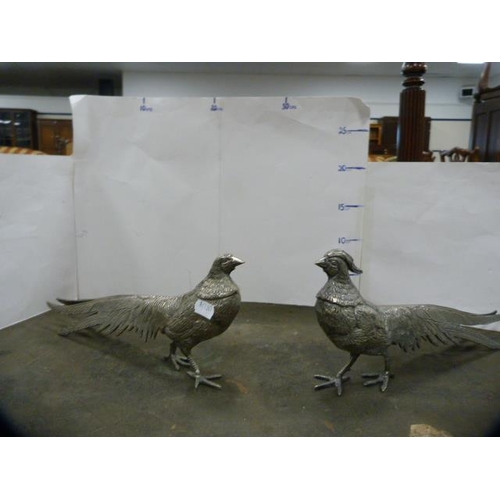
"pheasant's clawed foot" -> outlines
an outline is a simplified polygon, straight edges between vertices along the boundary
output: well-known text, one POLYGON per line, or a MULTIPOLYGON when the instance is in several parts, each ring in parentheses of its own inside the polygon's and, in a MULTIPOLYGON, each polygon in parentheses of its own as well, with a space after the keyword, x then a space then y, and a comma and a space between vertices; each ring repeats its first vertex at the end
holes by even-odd
POLYGON ((220 374, 218 374, 204 376, 200 374, 202 373, 189 371, 186 373, 191 377, 195 379, 195 388, 198 388, 199 385, 207 385, 214 388, 221 389, 221 385, 211 381, 214 379, 218 379, 223 376, 220 374))
POLYGON ((367 386, 365 387, 379 384, 381 385, 380 390, 384 393, 388 386, 389 379, 394 377, 393 373, 387 372, 382 373, 368 373, 362 374, 362 378, 368 378, 373 379, 367 381, 362 385, 367 386))
POLYGON ((185 366, 190 366, 189 360, 185 357, 178 356, 174 354, 168 354, 170 355, 164 357, 165 361, 171 361, 176 370, 180 370, 180 365, 185 366))
POLYGON ((314 390, 320 390, 325 389, 331 387, 336 387, 338 396, 341 396, 343 391, 342 384, 343 382, 347 382, 350 378, 350 375, 345 375, 334 377, 327 376, 323 375, 315 375, 314 377, 319 380, 323 380, 327 382, 314 386, 314 390))

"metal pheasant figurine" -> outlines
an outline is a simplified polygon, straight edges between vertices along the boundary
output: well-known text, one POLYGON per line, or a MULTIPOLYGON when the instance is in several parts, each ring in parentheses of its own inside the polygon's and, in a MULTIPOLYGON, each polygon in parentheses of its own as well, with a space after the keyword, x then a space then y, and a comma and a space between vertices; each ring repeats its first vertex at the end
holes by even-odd
POLYGON ((336 386, 339 397, 342 393, 343 383, 349 379, 347 373, 361 354, 383 357, 385 362, 384 372, 377 374, 366 374, 362 376, 373 379, 365 382, 364 386, 380 384, 382 393, 387 389, 389 378, 393 376, 390 370, 389 347, 395 344, 405 351, 419 349, 421 341, 427 341, 435 345, 456 343, 461 340, 467 340, 494 349, 500 349, 500 342, 492 339, 488 336, 491 332, 470 326, 500 322, 500 315, 495 312, 487 314, 474 314, 451 308, 435 305, 394 305, 378 306, 365 301, 351 280, 349 272, 357 274, 362 272, 354 263, 353 258, 343 250, 334 249, 326 253, 316 264, 324 270, 328 277, 328 281, 316 296, 317 300, 315 306, 318 322, 330 340, 338 347, 350 353, 350 361, 333 377, 315 374, 315 378, 326 382, 315 386, 316 390, 336 386))
POLYGON ((218 389, 221 386, 213 381, 222 375, 202 375, 197 364, 191 355, 191 350, 198 344, 221 334, 229 327, 239 311, 241 300, 239 289, 229 275, 233 270, 244 262, 230 254, 225 254, 215 259, 207 276, 190 292, 177 296, 157 296, 123 295, 84 300, 69 300, 57 299, 62 305, 48 304, 51 309, 76 319, 76 323, 64 329, 60 335, 66 335, 88 328, 107 334, 115 333, 119 335, 126 331, 133 330, 146 340, 157 337, 158 333, 165 335, 171 339, 169 359, 178 371, 179 365, 190 366, 193 371, 188 371, 188 375, 194 378, 196 389, 201 383, 218 389), (175 354, 178 348, 185 357, 175 354))

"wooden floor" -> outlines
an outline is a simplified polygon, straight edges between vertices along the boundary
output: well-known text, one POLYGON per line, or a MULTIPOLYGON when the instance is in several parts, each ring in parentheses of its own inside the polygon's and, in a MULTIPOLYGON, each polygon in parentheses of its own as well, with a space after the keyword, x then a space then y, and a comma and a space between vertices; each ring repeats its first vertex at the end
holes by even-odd
POLYGON ((454 436, 481 436, 497 434, 500 412, 500 353, 471 345, 437 348, 426 346, 416 353, 406 354, 394 347, 393 368, 396 375, 390 382, 387 392, 381 393, 377 387, 363 387, 362 372, 382 370, 381 358, 361 357, 355 365, 342 397, 338 397, 333 389, 314 391, 316 373, 333 375, 349 357, 330 343, 318 325, 312 308, 246 303, 230 329, 219 337, 196 347, 193 353, 203 372, 223 374, 221 391, 204 386, 195 390, 193 380, 182 370, 176 371, 162 359, 168 352, 168 338, 159 338, 146 344, 129 333, 118 337, 106 337, 89 330, 64 337, 56 335, 68 320, 51 312, 0 331, 0 411, 5 422, 4 434, 23 436, 408 436, 412 425, 425 424, 454 436))

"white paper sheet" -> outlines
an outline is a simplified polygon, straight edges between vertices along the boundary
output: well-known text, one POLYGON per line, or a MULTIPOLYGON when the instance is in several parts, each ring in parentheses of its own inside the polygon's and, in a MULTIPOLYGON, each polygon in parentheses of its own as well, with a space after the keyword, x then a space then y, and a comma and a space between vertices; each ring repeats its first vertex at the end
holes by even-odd
POLYGON ((365 219, 362 265, 361 290, 365 297, 376 303, 435 303, 480 313, 500 308, 500 226, 498 194, 500 190, 500 164, 458 163, 374 163, 369 166, 367 178, 367 207, 365 219))
POLYGON ((248 262, 237 271, 244 299, 250 301, 310 305, 315 302, 315 295, 325 280, 325 274, 313 264, 327 251, 339 245, 349 249, 355 258, 359 258, 362 223, 364 182, 368 143, 367 131, 369 116, 368 108, 356 99, 310 98, 260 98, 221 99, 224 110, 221 132, 222 183, 221 204, 221 246, 235 252, 248 262))
POLYGON ((218 252, 219 230, 218 214, 219 198, 219 148, 217 115, 209 111, 212 101, 208 99, 83 98, 72 98, 75 133, 75 194, 76 198, 79 294, 82 298, 122 293, 157 294, 177 294, 188 290, 204 277, 218 252))
POLYGON ((0 329, 48 310, 45 302, 59 296, 76 298, 76 264, 73 196, 72 189, 73 165, 70 157, 16 155, 2 154, 0 158, 0 302, 1 306, 0 329))
POLYGON ((354 256, 359 255, 359 235, 362 226, 363 180, 367 157, 369 110, 360 100, 345 98, 279 98, 171 99, 76 97, 72 99, 75 134, 77 239, 80 296, 85 297, 122 293, 182 293, 203 278, 216 254, 231 252, 247 261, 234 275, 242 290, 243 300, 303 304, 310 304, 324 279, 321 271, 312 264, 341 239, 349 242, 354 256))

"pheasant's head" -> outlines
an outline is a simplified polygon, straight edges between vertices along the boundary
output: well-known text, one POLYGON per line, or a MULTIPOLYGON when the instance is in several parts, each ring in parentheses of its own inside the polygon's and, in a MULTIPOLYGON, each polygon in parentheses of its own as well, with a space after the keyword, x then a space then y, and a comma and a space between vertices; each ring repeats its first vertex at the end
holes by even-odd
POLYGON ((314 263, 322 268, 329 277, 344 278, 349 279, 349 272, 352 272, 356 274, 361 274, 362 270, 355 265, 352 257, 345 251, 338 249, 333 249, 328 252, 318 261, 314 263))
POLYGON ((231 254, 225 254, 216 258, 212 266, 212 269, 221 271, 228 275, 238 266, 245 263, 244 261, 236 257, 231 254))

